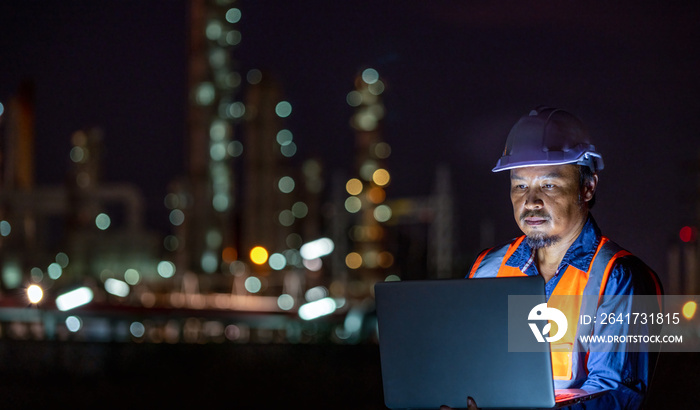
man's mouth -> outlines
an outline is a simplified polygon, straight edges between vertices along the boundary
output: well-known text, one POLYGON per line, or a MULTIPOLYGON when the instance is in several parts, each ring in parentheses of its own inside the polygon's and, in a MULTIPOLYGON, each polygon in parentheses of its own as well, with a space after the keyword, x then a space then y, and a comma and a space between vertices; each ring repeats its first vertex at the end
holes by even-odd
POLYGON ((535 217, 528 217, 524 218, 524 220, 527 225, 532 227, 536 226, 540 226, 547 222, 547 218, 535 217))

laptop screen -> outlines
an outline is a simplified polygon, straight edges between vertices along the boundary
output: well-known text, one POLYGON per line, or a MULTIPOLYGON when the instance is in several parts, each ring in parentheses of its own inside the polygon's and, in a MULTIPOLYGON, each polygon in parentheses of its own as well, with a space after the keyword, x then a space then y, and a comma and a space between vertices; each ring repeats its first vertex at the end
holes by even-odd
MULTIPOLYGON (((549 343, 538 344, 533 351, 508 352, 509 323, 508 295, 535 295, 545 302, 543 279, 539 276, 487 279, 461 279, 391 282, 375 284, 381 364, 385 403, 390 408, 436 408, 444 404, 456 408, 465 407, 467 395, 473 397, 480 407, 554 407, 554 396, 549 343)), ((522 320, 522 334, 532 334, 527 322, 522 320)))

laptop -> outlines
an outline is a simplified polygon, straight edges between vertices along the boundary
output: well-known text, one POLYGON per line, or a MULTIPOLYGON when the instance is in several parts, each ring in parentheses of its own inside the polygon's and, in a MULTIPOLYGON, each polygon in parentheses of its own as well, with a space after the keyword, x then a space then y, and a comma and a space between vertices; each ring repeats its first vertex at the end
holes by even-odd
POLYGON ((383 282, 375 284, 375 291, 381 366, 385 403, 389 409, 413 408, 438 408, 443 404, 457 409, 467 407, 467 396, 471 396, 480 408, 552 408, 568 405, 598 396, 603 392, 589 392, 579 389, 556 390, 559 400, 555 396, 549 343, 534 343, 523 351, 508 351, 509 329, 535 339, 527 321, 509 325, 508 295, 532 295, 533 305, 545 302, 544 281, 541 276, 477 279, 457 279, 383 282))

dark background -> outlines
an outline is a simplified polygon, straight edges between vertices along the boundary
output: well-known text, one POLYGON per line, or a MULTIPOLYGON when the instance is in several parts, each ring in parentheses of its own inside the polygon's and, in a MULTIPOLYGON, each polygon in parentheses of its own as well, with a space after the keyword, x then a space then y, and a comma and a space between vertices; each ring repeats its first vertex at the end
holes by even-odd
MULTIPOLYGON (((352 173, 354 137, 348 123, 352 110, 344 101, 356 74, 368 66, 377 69, 387 84, 385 138, 394 149, 388 165, 393 177, 388 198, 428 194, 432 189, 437 164, 449 165, 456 197, 458 256, 467 264, 480 248, 494 244, 480 242, 479 229, 484 220, 495 225, 495 242, 503 242, 519 233, 510 213, 506 173, 491 174, 512 123, 540 103, 576 112, 587 124, 605 161, 595 215, 604 233, 643 259, 664 277, 667 243, 677 238, 680 227, 696 221, 699 108, 699 37, 700 5, 693 2, 618 2, 420 1, 240 1, 242 42, 233 52, 241 74, 252 68, 268 70, 280 80, 294 111, 287 122, 299 149, 298 160, 318 154, 327 165, 329 175, 335 170, 352 173)), ((36 93, 37 180, 43 185, 63 182, 72 132, 95 124, 105 131, 104 181, 135 182, 148 200, 148 224, 158 230, 167 229, 167 214, 162 202, 169 181, 185 173, 186 56, 187 4, 184 0, 62 1, 3 1, 0 12, 0 102, 6 102, 24 78, 34 81, 36 93)))
MULTIPOLYGON (((65 406, 74 409, 144 409, 189 408, 272 409, 289 408, 354 410, 384 409, 378 345, 371 344, 346 346, 334 345, 288 345, 186 344, 166 345, 127 343, 35 342, 0 341, 0 403, 7 409, 30 409, 65 406)), ((666 353, 661 355, 648 397, 646 409, 697 408, 697 371, 700 361, 697 353, 666 353)))

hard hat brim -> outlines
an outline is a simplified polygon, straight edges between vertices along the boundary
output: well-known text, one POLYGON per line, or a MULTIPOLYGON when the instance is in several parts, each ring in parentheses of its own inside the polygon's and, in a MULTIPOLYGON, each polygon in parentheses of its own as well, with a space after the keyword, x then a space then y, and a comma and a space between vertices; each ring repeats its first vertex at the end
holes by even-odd
POLYGON ((591 151, 587 151, 577 158, 571 159, 563 159, 560 161, 554 161, 549 158, 535 159, 536 160, 509 162, 510 156, 504 156, 499 159, 496 165, 492 170, 492 172, 497 172, 519 168, 537 166, 552 166, 570 164, 588 166, 594 173, 604 168, 604 165, 602 157, 599 153, 591 151))

